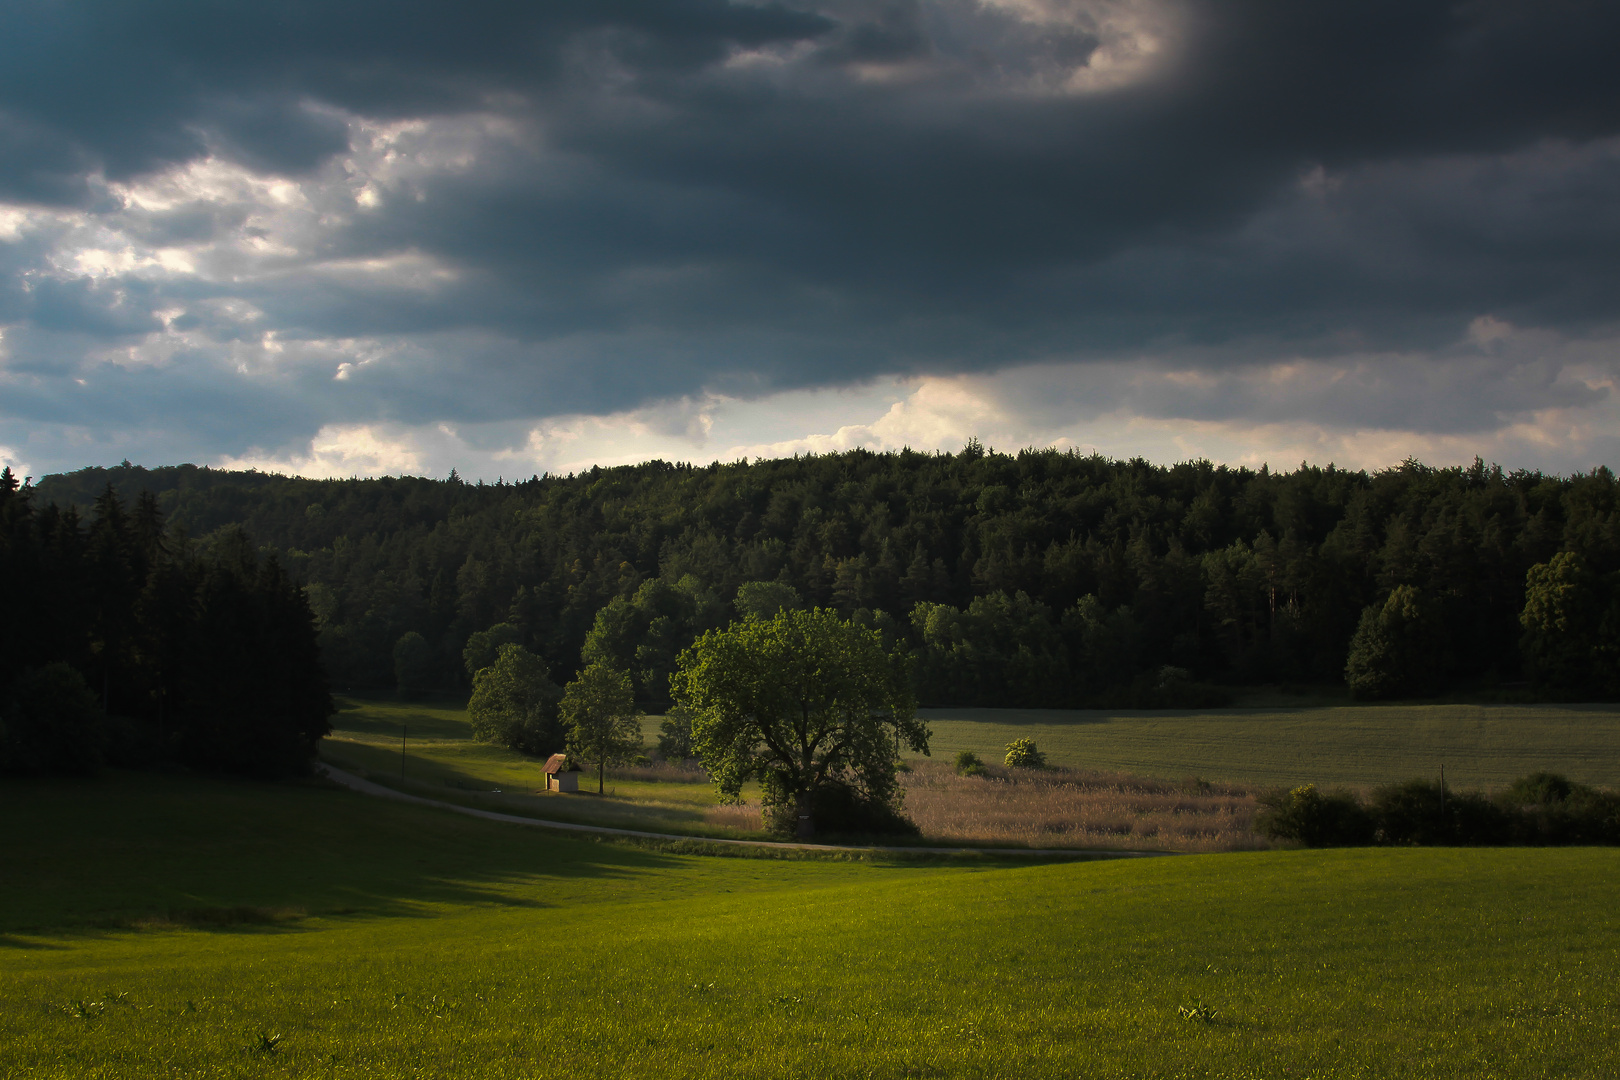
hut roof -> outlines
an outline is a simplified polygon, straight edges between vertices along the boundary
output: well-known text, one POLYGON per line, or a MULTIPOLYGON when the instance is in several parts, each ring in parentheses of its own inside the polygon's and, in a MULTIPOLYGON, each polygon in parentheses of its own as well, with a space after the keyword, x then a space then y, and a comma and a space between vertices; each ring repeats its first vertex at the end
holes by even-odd
POLYGON ((561 773, 567 770, 567 755, 563 753, 559 753, 551 756, 543 767, 543 771, 548 774, 556 774, 561 773))

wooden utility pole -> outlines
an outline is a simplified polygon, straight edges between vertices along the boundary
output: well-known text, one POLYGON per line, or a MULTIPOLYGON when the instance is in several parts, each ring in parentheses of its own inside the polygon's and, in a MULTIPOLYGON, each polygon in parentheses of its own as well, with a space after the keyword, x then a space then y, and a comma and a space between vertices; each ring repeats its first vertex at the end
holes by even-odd
POLYGON ((401 750, 401 779, 405 779, 406 751, 406 742, 408 729, 408 725, 402 723, 401 750))

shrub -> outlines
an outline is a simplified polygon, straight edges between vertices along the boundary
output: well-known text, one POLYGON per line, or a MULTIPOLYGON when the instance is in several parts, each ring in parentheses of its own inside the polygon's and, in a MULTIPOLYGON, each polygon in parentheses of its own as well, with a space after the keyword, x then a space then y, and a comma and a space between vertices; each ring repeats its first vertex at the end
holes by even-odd
POLYGON ((1507 843, 1512 833, 1510 816, 1498 805, 1477 792, 1442 790, 1438 782, 1422 779, 1379 787, 1374 793, 1372 809, 1377 821, 1379 839, 1385 843, 1401 845, 1470 845, 1507 843))
POLYGON ((1579 787, 1560 774, 1542 771, 1529 774, 1515 781, 1506 792, 1506 798, 1512 805, 1541 805, 1564 804, 1579 787))
MULTIPOLYGON (((919 828, 901 813, 890 800, 868 795, 848 782, 832 781, 814 790, 811 797, 811 810, 819 832, 846 834, 865 834, 919 836, 919 828)), ((774 772, 765 776, 766 797, 763 813, 765 828, 774 834, 785 837, 795 836, 798 826, 796 803, 784 793, 772 794, 774 772)))
POLYGON ((955 761, 955 770, 958 775, 971 777, 982 776, 986 770, 981 760, 972 750, 963 750, 957 754, 955 761))
POLYGON ((1046 767, 1046 759, 1033 740, 1020 737, 1007 745, 1004 762, 1007 767, 1039 769, 1046 767))
POLYGON ((1497 798, 1497 804, 1510 819, 1513 842, 1536 845, 1607 844, 1620 843, 1620 794, 1599 791, 1571 781, 1559 774, 1538 771, 1519 779, 1497 798))
POLYGON ((1500 845, 1620 844, 1620 793, 1601 791, 1569 781, 1559 774, 1542 772, 1526 775, 1492 800, 1479 792, 1444 790, 1435 781, 1416 779, 1377 788, 1368 807, 1348 792, 1320 793, 1311 785, 1261 794, 1254 827, 1261 835, 1319 846, 1377 843, 1399 845, 1500 845))
POLYGON ((1475 791, 1448 792, 1446 794, 1446 827, 1448 831, 1447 843, 1459 845, 1494 846, 1509 843, 1512 838, 1512 817, 1483 793, 1475 791))
POLYGON ((1353 794, 1346 792, 1320 793, 1313 784, 1290 789, 1280 789, 1261 795, 1257 800, 1260 807, 1255 820, 1255 831, 1272 838, 1293 840, 1312 847, 1362 845, 1369 843, 1374 839, 1374 820, 1353 794))

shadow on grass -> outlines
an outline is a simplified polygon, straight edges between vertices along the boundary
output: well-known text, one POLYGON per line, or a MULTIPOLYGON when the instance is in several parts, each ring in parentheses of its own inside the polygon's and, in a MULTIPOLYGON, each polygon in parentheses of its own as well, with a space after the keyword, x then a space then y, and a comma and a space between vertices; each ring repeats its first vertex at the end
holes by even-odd
POLYGON ((438 739, 466 739, 470 737, 470 724, 460 712, 447 705, 443 710, 431 710, 422 703, 404 702, 350 702, 333 717, 334 732, 350 732, 397 739, 405 727, 407 740, 411 737, 438 739))
POLYGON ((690 863, 678 855, 562 837, 538 830, 462 817, 444 810, 390 802, 315 784, 267 784, 205 776, 111 773, 88 779, 8 782, 0 786, 0 819, 9 822, 4 890, 0 892, 0 946, 43 949, 52 940, 130 931, 195 930, 223 933, 284 933, 308 930, 309 917, 429 917, 449 906, 494 905, 540 909, 553 905, 547 891, 599 895, 605 900, 642 891, 636 884, 690 863))
MULTIPOLYGON (((273 908, 238 905, 230 908, 179 908, 156 914, 96 920, 72 926, 23 928, 0 934, 0 947, 24 949, 64 949, 71 946, 55 938, 70 938, 76 941, 134 931, 175 930, 203 930, 240 934, 258 934, 308 930, 301 923, 310 917, 310 912, 300 908, 273 908)), ((353 914, 353 909, 341 909, 326 915, 353 914)))

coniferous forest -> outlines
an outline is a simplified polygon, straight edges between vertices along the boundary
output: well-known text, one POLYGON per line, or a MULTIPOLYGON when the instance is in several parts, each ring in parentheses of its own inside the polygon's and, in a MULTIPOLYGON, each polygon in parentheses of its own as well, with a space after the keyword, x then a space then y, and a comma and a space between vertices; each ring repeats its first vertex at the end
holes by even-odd
POLYGON ((286 775, 307 769, 332 710, 312 617, 300 586, 284 572, 275 556, 261 553, 238 527, 226 526, 195 542, 167 526, 154 494, 141 491, 130 506, 107 485, 83 518, 76 506, 42 502, 7 470, 0 472, 0 563, 6 571, 0 608, 0 772, 78 772, 103 764, 158 766, 173 762, 200 768, 264 776, 286 775))
MULTIPOLYGON (((1620 691, 1620 493, 1608 469, 1567 478, 1484 465, 1439 470, 1414 461, 1376 473, 1307 466, 1285 473, 1191 462, 1168 467, 1053 451, 994 454, 973 443, 957 454, 860 452, 695 467, 658 461, 495 485, 407 477, 324 481, 184 466, 147 470, 129 464, 50 477, 9 497, 8 543, 51 566, 38 579, 41 635, 11 620, 7 678, 50 658, 67 661, 114 712, 204 726, 210 704, 237 691, 218 670, 263 654, 266 666, 228 678, 265 679, 312 613, 322 662, 335 686, 420 690, 464 688, 479 657, 510 640, 538 653, 559 683, 597 658, 630 672, 642 703, 663 706, 676 655, 703 630, 727 623, 760 597, 835 608, 910 648, 923 704, 1174 706, 1218 705, 1229 686, 1272 682, 1347 685, 1358 698, 1408 697, 1521 683, 1549 698, 1608 698, 1620 691), (232 638, 247 617, 229 596, 252 597, 264 620, 251 642, 232 638), (145 599, 168 589, 188 598, 180 608, 145 599), (151 637, 162 618, 186 628, 151 637)), ((325 693, 312 681, 289 693, 289 708, 318 712, 325 693)), ((228 758, 217 735, 191 752, 228 758)), ((305 739, 325 721, 293 724, 305 739)))

